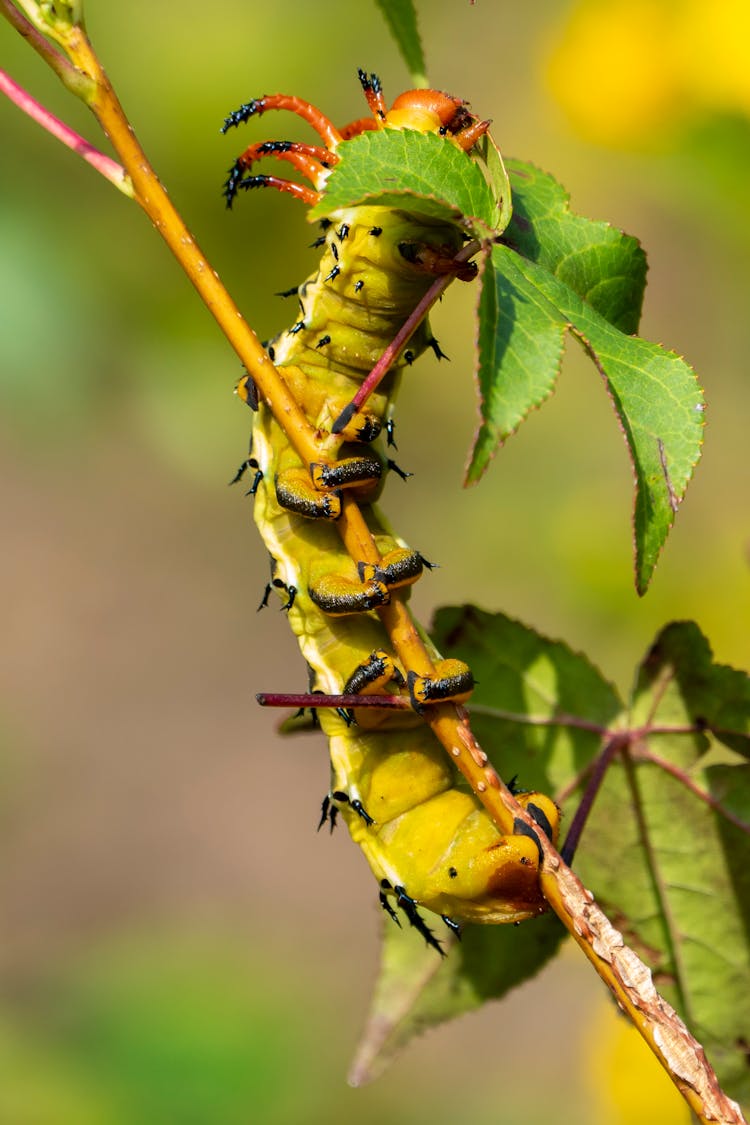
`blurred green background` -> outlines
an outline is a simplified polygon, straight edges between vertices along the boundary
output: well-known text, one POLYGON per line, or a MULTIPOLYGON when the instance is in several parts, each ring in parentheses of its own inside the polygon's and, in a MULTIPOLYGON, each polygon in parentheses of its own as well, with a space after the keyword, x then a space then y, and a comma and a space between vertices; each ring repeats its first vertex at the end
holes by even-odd
MULTIPOLYGON (((342 832, 330 840, 313 832, 328 773, 324 747, 314 740, 282 742, 252 699, 257 689, 304 689, 305 671, 277 610, 254 613, 268 572, 247 499, 225 486, 247 449, 248 417, 231 392, 239 371, 235 359, 139 210, 8 104, 2 101, 3 173, 0 183, 0 342, 3 646, 0 668, 1 792, 0 1121, 16 1125, 243 1125, 250 1122, 419 1121, 639 1123, 687 1120, 678 1097, 610 1010, 597 981, 573 951, 506 1002, 429 1035, 372 1087, 351 1091, 344 1081, 376 968, 379 917, 371 877, 342 832)), ((471 370, 473 295, 455 285, 434 320, 449 365, 423 359, 406 384, 398 419, 399 458, 416 479, 389 484, 384 503, 397 530, 442 566, 414 594, 419 614, 464 599, 503 610, 587 653, 627 692, 635 664, 666 620, 695 618, 724 662, 748 666, 747 358, 750 348, 747 194, 750 148, 747 12, 739 3, 541 3, 523 6, 431 0, 421 15, 431 82, 470 100, 504 150, 553 171, 571 192, 574 208, 640 236, 651 260, 643 333, 684 353, 701 375, 709 405, 705 455, 646 599, 633 593, 631 548, 632 472, 599 376, 571 344, 556 396, 502 449, 485 481, 466 493, 459 484, 475 417, 471 370)), ((262 338, 289 323, 294 311, 271 294, 301 280, 315 265, 303 208, 271 192, 245 197, 227 214, 219 194, 226 168, 250 138, 307 136, 294 120, 279 113, 223 138, 217 131, 225 114, 252 95, 299 92, 341 123, 364 113, 356 67, 378 71, 390 99, 410 84, 374 5, 200 3, 89 2, 88 27, 142 142, 198 239, 262 338)), ((3 66, 46 105, 98 144, 96 125, 4 22, 0 27, 3 66)))

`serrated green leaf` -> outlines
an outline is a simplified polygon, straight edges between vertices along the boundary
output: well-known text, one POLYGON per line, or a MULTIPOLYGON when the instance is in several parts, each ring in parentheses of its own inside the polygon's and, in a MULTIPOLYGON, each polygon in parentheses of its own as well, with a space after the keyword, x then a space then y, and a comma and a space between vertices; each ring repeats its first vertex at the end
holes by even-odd
POLYGON ((426 67, 421 39, 419 33, 416 9, 411 0, 375 0, 376 5, 380 10, 398 47, 415 87, 427 87, 426 67))
POLYGON ((528 299, 519 286, 497 269, 493 256, 487 255, 483 261, 479 296, 476 374, 480 403, 481 425, 476 433, 465 483, 475 483, 484 473, 499 446, 512 434, 531 409, 541 404, 552 392, 561 364, 566 326, 552 316, 547 306, 528 299))
POLYGON ((477 143, 472 151, 483 163, 497 208, 497 216, 495 220, 495 225, 497 234, 505 232, 511 220, 512 212, 512 196, 510 180, 502 155, 491 134, 487 132, 477 143))
POLYGON ((676 693, 674 722, 678 721, 686 709, 689 713, 690 721, 708 728, 712 738, 750 760, 750 679, 745 672, 714 663, 710 645, 696 624, 689 621, 669 624, 659 635, 641 666, 639 678, 639 696, 634 705, 632 722, 652 722, 650 708, 652 697, 657 695, 657 684, 661 680, 664 690, 658 699, 660 717, 664 715, 671 694, 676 693), (644 691, 648 683, 652 693, 644 691))
POLYGON ((605 222, 593 220, 569 211, 569 195, 557 179, 528 163, 509 158, 506 164, 513 193, 513 215, 502 241, 521 255, 552 273, 615 327, 628 334, 637 332, 646 283, 647 263, 645 254, 637 239, 627 235, 605 222))
POLYGON ((595 805, 576 866, 608 915, 623 932, 626 941, 652 965, 658 989, 673 1003, 706 1052, 727 1094, 742 1099, 750 1096, 745 1044, 750 1040, 750 1010, 747 1004, 749 970, 750 837, 737 822, 750 823, 750 765, 724 750, 730 761, 717 761, 717 752, 708 753, 714 737, 702 732, 668 734, 663 728, 688 728, 715 691, 718 701, 714 716, 730 716, 738 738, 746 738, 750 719, 750 682, 745 674, 711 663, 707 643, 693 624, 683 623, 665 628, 641 667, 629 724, 640 732, 630 752, 611 767, 595 805))
POLYGON ((449 956, 443 959, 416 939, 413 931, 398 928, 385 919, 380 968, 371 1007, 349 1076, 350 1084, 359 1086, 376 1078, 411 1039, 431 1028, 479 1007, 489 999, 498 999, 526 980, 534 976, 555 953, 566 934, 555 915, 545 915, 520 926, 465 926, 460 943, 451 937, 444 943, 449 956))
POLYGON ((308 214, 310 221, 316 221, 341 208, 364 204, 402 208, 449 222, 462 219, 468 231, 484 239, 497 229, 502 212, 479 165, 457 147, 438 135, 407 130, 387 129, 365 133, 346 142, 339 149, 340 160, 329 176, 323 198, 308 214))
POLYGON ((641 594, 646 590, 661 549, 701 452, 703 420, 702 394, 693 371, 680 357, 653 343, 623 334, 572 288, 547 269, 502 245, 492 249, 492 269, 484 269, 480 307, 487 320, 480 324, 478 381, 481 395, 482 420, 467 477, 475 481, 485 469, 494 448, 514 430, 530 408, 538 404, 552 389, 558 369, 563 332, 569 328, 596 364, 603 377, 628 446, 636 480, 634 523, 636 558, 636 587, 641 594))

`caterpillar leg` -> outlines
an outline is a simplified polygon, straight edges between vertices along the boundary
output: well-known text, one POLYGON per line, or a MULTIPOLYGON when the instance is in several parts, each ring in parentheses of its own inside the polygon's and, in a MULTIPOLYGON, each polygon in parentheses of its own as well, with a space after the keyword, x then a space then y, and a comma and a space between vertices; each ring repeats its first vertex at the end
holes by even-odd
POLYGON ((377 415, 367 412, 359 411, 355 409, 346 418, 340 428, 332 427, 332 432, 338 434, 346 441, 354 441, 364 444, 368 444, 375 440, 383 428, 383 423, 377 415))
POLYGON ((364 613, 389 603, 390 595, 387 586, 378 580, 363 582, 332 574, 327 574, 310 584, 308 592, 311 599, 325 615, 336 617, 364 613))
POLYGON ((295 514, 305 518, 335 520, 341 515, 341 496, 337 490, 325 492, 321 491, 314 486, 307 471, 301 467, 285 469, 277 475, 275 483, 276 498, 280 506, 295 514))
POLYGON ((445 952, 433 932, 427 925, 418 910, 415 900, 409 896, 403 886, 395 886, 393 889, 398 905, 404 913, 411 926, 415 928, 422 936, 428 945, 435 949, 441 956, 445 956, 445 952))
POLYGON ((253 480, 251 486, 245 495, 255 495, 264 475, 260 468, 257 460, 251 456, 246 459, 239 467, 234 477, 228 483, 232 485, 241 481, 248 469, 253 469, 254 473, 253 480))
POLYGON ((360 503, 374 500, 381 484, 383 465, 378 457, 372 455, 365 457, 348 457, 332 463, 311 463, 309 472, 302 467, 284 469, 276 476, 276 495, 279 505, 298 515, 308 518, 337 519, 341 512, 341 490, 349 488, 360 503))
MULTIPOLYGON (((359 581, 328 573, 310 584, 309 593, 314 603, 328 615, 341 616, 363 612, 389 603, 391 590, 403 588, 416 582, 421 575, 425 566, 432 566, 418 552, 405 548, 396 548, 383 556, 378 564, 360 562, 356 565, 359 581)), ((421 694, 435 693, 429 701, 434 702, 439 699, 460 698, 455 694, 436 695, 441 690, 450 691, 459 684, 459 677, 462 672, 468 673, 470 684, 467 690, 465 674, 461 685, 464 699, 468 697, 474 682, 466 665, 454 660, 442 662, 447 666, 445 676, 417 685, 416 691, 421 694), (451 678, 448 685, 446 677, 451 678)), ((390 660, 386 653, 373 653, 369 661, 374 661, 376 657, 390 660)), ((346 687, 346 691, 360 692, 361 688, 346 687)), ((377 687, 382 687, 388 680, 380 679, 377 687)), ((375 667, 374 663, 367 665, 368 671, 375 667)), ((387 679, 394 679, 392 673, 387 679)))
POLYGON ((441 919, 451 932, 460 940, 462 936, 462 930, 460 925, 451 917, 445 914, 441 914, 441 919))
POLYGON ((357 73, 369 107, 377 126, 381 127, 387 116, 387 109, 382 92, 382 84, 380 79, 375 73, 369 74, 360 68, 357 73))
POLYGON ((376 131, 379 127, 378 123, 371 117, 362 117, 338 128, 343 140, 348 140, 355 136, 358 136, 367 131, 376 131))
POLYGON ((364 582, 375 580, 380 581, 392 590, 413 584, 419 579, 425 567, 431 569, 433 565, 426 560, 419 552, 406 548, 396 548, 383 556, 378 564, 358 562, 358 572, 360 579, 364 582))
POLYGON ((299 171, 316 187, 320 187, 320 180, 326 170, 338 162, 338 157, 326 148, 299 142, 279 140, 256 142, 245 149, 235 162, 244 170, 249 170, 254 163, 265 157, 269 156, 289 163, 299 171))
POLYGON ((330 832, 332 833, 337 820, 340 805, 348 805, 364 822, 367 827, 375 824, 374 820, 367 812, 359 799, 351 799, 347 793, 337 790, 325 796, 322 803, 320 820, 318 826, 318 832, 328 820, 330 824, 330 832))
POLYGON ((379 458, 372 456, 367 457, 357 456, 344 458, 333 463, 311 463, 310 471, 314 487, 321 490, 330 489, 361 488, 362 485, 369 485, 375 488, 380 484, 383 466, 379 458))
POLYGON ((324 185, 326 171, 338 161, 338 157, 323 147, 288 141, 266 141, 252 144, 240 155, 230 169, 224 187, 224 195, 230 208, 238 191, 256 187, 271 186, 281 190, 288 191, 307 202, 313 201, 312 197, 319 198, 318 193, 324 185), (292 182, 275 177, 246 175, 253 164, 267 156, 288 162, 299 171, 317 189, 313 192, 301 185, 283 186, 292 182), (310 197, 297 191, 301 186, 304 193, 310 193, 310 197))
POLYGON ((271 187, 283 192, 289 193, 309 206, 315 205, 321 197, 320 193, 311 188, 279 177, 266 175, 256 175, 243 178, 241 169, 233 164, 223 188, 223 194, 226 200, 226 206, 230 210, 239 189, 250 190, 257 188, 271 187))
POLYGON ((375 650, 355 668, 348 678, 343 689, 343 695, 348 698, 347 715, 355 722, 360 731, 376 730, 390 724, 395 711, 400 717, 399 726, 403 727, 404 713, 397 705, 401 700, 401 691, 406 685, 405 677, 390 655, 383 650, 375 650), (374 697, 378 697, 378 705, 370 707, 364 701, 374 701, 374 697), (361 698, 363 702, 361 706, 356 701, 361 698))
POLYGON ((226 117, 221 130, 223 134, 231 128, 247 122, 252 116, 260 116, 269 110, 278 109, 290 111, 309 123, 322 139, 326 148, 334 152, 342 138, 341 134, 327 117, 318 109, 310 103, 295 95, 276 94, 263 96, 245 103, 226 117))
POLYGON ((484 121, 476 121, 466 126, 453 134, 453 138, 463 150, 468 152, 488 130, 491 123, 488 119, 484 121))
POLYGON ((410 669, 407 678, 409 692, 414 710, 421 713, 426 705, 447 701, 464 702, 470 697, 474 686, 474 680, 471 670, 464 662, 454 659, 449 659, 436 662, 435 675, 423 676, 410 669))
POLYGON ((297 588, 292 585, 288 585, 280 579, 274 578, 266 585, 262 599, 258 607, 258 611, 267 607, 270 596, 274 589, 286 591, 287 596, 287 600, 281 607, 282 611, 287 611, 291 609, 294 604, 297 593, 297 588))
MULTIPOLYGON (((401 924, 398 915, 391 905, 386 893, 382 888, 379 893, 379 901, 382 908, 396 925, 401 929, 401 924)), ((390 888, 390 884, 386 885, 390 888)))
POLYGON ((405 678, 389 654, 382 650, 374 650, 366 660, 359 664, 346 681, 344 688, 344 694, 379 694, 389 683, 393 682, 400 686, 405 686, 405 678))
POLYGON ((401 928, 401 923, 398 915, 390 903, 388 893, 394 894, 398 905, 402 910, 410 924, 423 936, 427 944, 436 950, 442 956, 446 955, 440 943, 418 912, 415 900, 410 897, 403 886, 392 886, 385 878, 381 883, 381 888, 379 894, 379 901, 382 908, 395 923, 401 928))
POLYGON ((540 792, 527 792, 516 794, 516 799, 521 806, 525 808, 535 822, 544 832, 552 843, 556 844, 558 835, 560 815, 557 805, 547 796, 540 792))

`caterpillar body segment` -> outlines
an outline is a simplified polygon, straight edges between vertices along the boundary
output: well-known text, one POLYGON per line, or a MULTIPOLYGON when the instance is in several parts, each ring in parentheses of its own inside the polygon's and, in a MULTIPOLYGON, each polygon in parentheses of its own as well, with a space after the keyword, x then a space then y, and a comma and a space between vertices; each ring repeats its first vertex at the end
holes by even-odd
MULTIPOLYGON (((405 368, 434 341, 425 319, 361 411, 344 409, 437 276, 447 273, 464 240, 461 226, 410 211, 371 206, 339 209, 322 223, 320 267, 299 289, 300 314, 294 324, 270 343, 268 351, 325 452, 323 458, 304 464, 264 401, 251 398, 246 381, 240 380, 239 395, 254 405, 252 450, 256 522, 273 562, 272 591, 279 593, 311 676, 311 693, 401 696, 409 708, 364 707, 342 712, 321 706, 316 714, 330 745, 331 783, 320 822, 333 824, 340 813, 378 880, 382 904, 391 916, 401 912, 435 948, 441 948, 417 910, 422 907, 444 917, 453 929, 460 922, 515 922, 540 914, 545 908, 538 881, 540 849, 533 829, 504 836, 464 781, 419 713, 438 702, 467 700, 474 684, 469 668, 459 660, 444 661, 426 641, 435 671, 429 675, 399 666, 378 612, 395 599, 404 600, 430 563, 393 534, 374 505, 382 486, 387 454, 375 451, 372 442, 392 443, 392 403, 405 368), (352 559, 344 548, 336 524, 347 496, 356 500, 381 558, 352 559), (331 433, 343 412, 342 433, 331 433)), ((321 191, 340 144, 365 129, 414 128, 437 132, 468 151, 488 125, 472 118, 462 101, 434 91, 408 91, 386 110, 377 78, 359 74, 373 115, 339 131, 310 104, 281 94, 249 102, 226 120, 225 129, 272 109, 288 109, 310 122, 330 153, 272 142, 250 145, 235 163, 225 190, 230 205, 256 159, 266 154, 293 163, 321 191)), ((558 812, 551 800, 535 793, 522 795, 529 809, 539 809, 539 829, 557 835, 558 812)), ((464 277, 471 272, 465 265, 452 271, 464 277)))
POLYGON ((439 743, 424 724, 401 731, 389 729, 364 732, 320 711, 321 725, 329 737, 333 772, 332 790, 342 789, 359 802, 375 823, 367 825, 345 804, 338 809, 378 880, 405 889, 418 906, 459 921, 487 923, 516 922, 538 915, 545 909, 538 887, 539 845, 527 835, 501 835, 472 792, 457 777, 439 743))

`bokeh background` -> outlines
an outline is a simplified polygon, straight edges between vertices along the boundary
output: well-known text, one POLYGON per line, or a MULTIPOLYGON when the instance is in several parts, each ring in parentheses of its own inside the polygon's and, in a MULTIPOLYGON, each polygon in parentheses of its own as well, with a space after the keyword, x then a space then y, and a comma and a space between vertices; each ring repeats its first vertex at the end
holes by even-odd
MULTIPOLYGON (((4 102, 0 204, 0 438, 2 653, 0 657, 0 902, 0 1121, 15 1125, 244 1125, 251 1122, 411 1121, 668 1123, 688 1120, 678 1096, 611 1009, 598 983, 574 951, 503 1003, 428 1035, 371 1087, 351 1091, 344 1081, 376 968, 379 918, 371 877, 343 833, 329 839, 313 831, 328 774, 324 747, 314 739, 283 742, 253 701, 256 689, 303 689, 305 671, 276 607, 255 615, 268 568, 240 490, 225 487, 247 448, 248 416, 231 392, 239 371, 234 357, 137 208, 4 102)), ((434 319, 449 365, 423 360, 408 380, 399 414, 399 457, 416 478, 390 483, 384 502, 397 530, 442 565, 414 593, 423 618, 438 604, 469 600, 510 613, 585 652, 627 693, 636 663, 662 623, 697 619, 722 661, 748 667, 748 467, 750 16, 742 0, 506 4, 429 0, 421 14, 431 82, 469 99, 504 150, 553 171, 571 192, 574 208, 640 236, 651 261, 643 334, 680 350, 699 370, 709 403, 705 455, 647 596, 639 601, 631 582, 631 469, 599 376, 571 343, 556 396, 509 442, 480 486, 464 493, 459 482, 476 415, 471 376, 472 293, 455 285, 434 319)), ((88 27, 143 143, 201 244, 263 338, 289 323, 294 310, 271 295, 301 280, 315 263, 303 209, 286 197, 257 192, 226 213, 219 193, 226 167, 249 139, 306 135, 290 118, 272 114, 240 133, 217 132, 225 113, 254 94, 297 91, 343 122, 364 112, 355 68, 376 69, 392 98, 410 83, 374 5, 327 0, 251 6, 239 0, 88 2, 88 27)), ((0 55, 12 76, 97 144, 97 127, 3 22, 0 55)))

